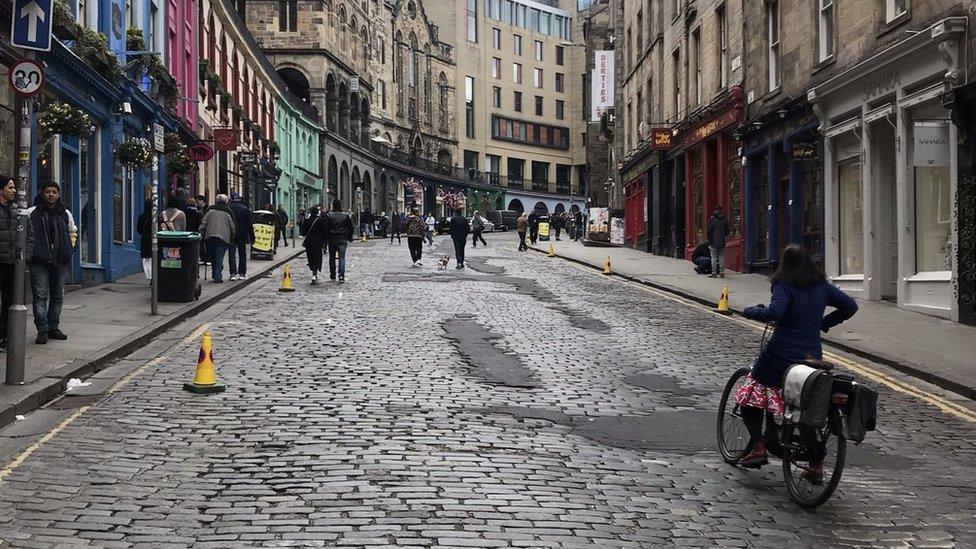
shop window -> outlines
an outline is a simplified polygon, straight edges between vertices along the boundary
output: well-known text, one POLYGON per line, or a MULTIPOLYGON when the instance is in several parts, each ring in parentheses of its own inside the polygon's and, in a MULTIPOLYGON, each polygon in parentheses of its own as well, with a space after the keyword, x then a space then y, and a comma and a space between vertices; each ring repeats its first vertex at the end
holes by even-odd
POLYGON ((824 205, 823 196, 824 190, 818 160, 800 160, 801 189, 803 205, 803 244, 810 254, 816 257, 821 257, 823 252, 823 211, 824 205))
POLYGON ((693 218, 695 225, 695 233, 696 243, 702 242, 706 240, 705 229, 707 226, 707 214, 705 204, 705 176, 703 168, 703 152, 699 151, 691 154, 691 176, 693 195, 693 218))
POLYGON ((100 127, 86 139, 80 140, 79 145, 80 168, 79 189, 79 201, 80 215, 77 216, 80 233, 80 240, 79 244, 81 262, 88 264, 100 264, 99 241, 99 210, 100 188, 99 182, 100 134, 100 127))
POLYGON ((952 235, 951 231, 952 209, 950 197, 951 190, 948 143, 949 137, 948 126, 943 123, 920 122, 915 124, 914 147, 914 179, 915 255, 917 272, 951 271, 951 245, 952 235))
POLYGON ((837 166, 839 193, 840 261, 840 274, 863 274, 863 215, 861 169, 861 160, 859 156, 839 162, 837 166))
POLYGON ((768 248, 770 220, 769 201, 769 161, 767 157, 763 156, 756 159, 756 192, 755 203, 757 236, 756 247, 756 261, 765 261, 769 259, 768 248))
POLYGON ((726 165, 728 186, 727 190, 728 204, 728 217, 730 233, 730 238, 735 238, 739 236, 742 224, 741 197, 741 178, 742 168, 736 145, 734 141, 729 141, 726 145, 726 165))
POLYGON ((906 13, 908 9, 908 0, 885 0, 885 22, 889 22, 906 13))

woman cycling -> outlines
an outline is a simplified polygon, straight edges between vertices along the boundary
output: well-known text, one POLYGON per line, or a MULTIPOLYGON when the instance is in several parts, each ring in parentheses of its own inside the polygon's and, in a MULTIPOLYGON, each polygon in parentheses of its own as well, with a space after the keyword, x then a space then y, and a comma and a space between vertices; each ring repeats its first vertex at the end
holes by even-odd
MULTIPOLYGON (((782 397, 782 379, 788 367, 794 364, 823 359, 820 332, 825 332, 853 316, 858 310, 857 302, 827 281, 822 270, 814 264, 809 254, 801 245, 790 245, 784 249, 779 267, 771 277, 771 298, 768 306, 747 307, 743 313, 746 318, 776 324, 773 333, 748 374, 745 385, 736 392, 735 398, 750 436, 751 451, 737 462, 739 466, 750 468, 758 468, 767 463, 766 441, 762 433, 764 414, 782 415, 785 409, 782 397), (837 308, 825 317, 824 312, 827 305, 837 308)), ((811 470, 817 471, 819 464, 812 464, 811 470)))

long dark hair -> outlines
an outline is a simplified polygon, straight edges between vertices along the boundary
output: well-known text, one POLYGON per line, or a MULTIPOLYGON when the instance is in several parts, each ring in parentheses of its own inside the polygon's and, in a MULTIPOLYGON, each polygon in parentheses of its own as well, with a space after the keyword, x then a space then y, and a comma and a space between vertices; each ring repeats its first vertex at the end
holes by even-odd
POLYGON ((810 255, 803 246, 796 244, 790 244, 783 250, 778 268, 770 278, 771 283, 781 282, 797 288, 809 287, 827 280, 823 270, 814 263, 810 255))

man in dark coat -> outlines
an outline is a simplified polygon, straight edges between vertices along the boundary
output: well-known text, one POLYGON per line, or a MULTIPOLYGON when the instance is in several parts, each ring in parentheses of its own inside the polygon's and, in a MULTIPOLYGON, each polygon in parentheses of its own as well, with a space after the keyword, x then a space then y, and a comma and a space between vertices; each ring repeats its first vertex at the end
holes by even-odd
POLYGON ((528 219, 530 236, 530 240, 533 245, 537 243, 538 237, 540 217, 537 211, 534 210, 529 214, 528 219))
POLYGON ((317 207, 311 207, 308 212, 308 216, 303 223, 301 229, 304 239, 302 244, 306 251, 306 255, 309 267, 312 273, 311 285, 318 285, 317 273, 322 270, 323 247, 326 243, 327 239, 328 223, 324 214, 320 215, 319 211, 317 207))
POLYGON ((255 239, 252 220, 252 212, 242 201, 239 193, 232 193, 230 208, 233 214, 236 229, 234 242, 229 249, 230 275, 230 281, 246 279, 248 245, 253 243, 255 239))
POLYGON ((46 344, 49 339, 64 340, 68 338, 59 328, 59 324, 65 288, 77 237, 77 230, 72 215, 61 202, 59 184, 48 181, 41 186, 40 194, 35 200, 36 205, 28 210, 29 221, 28 228, 33 244, 29 259, 34 318, 37 333, 36 344, 46 344))
POLYGON ((347 247, 354 234, 354 226, 351 216, 347 213, 342 211, 342 202, 336 198, 332 205, 332 209, 327 215, 327 239, 329 259, 330 280, 337 280, 341 283, 345 281, 345 271, 346 263, 345 259, 347 247))
POLYGON ((716 205, 707 227, 707 236, 710 254, 711 254, 711 272, 710 277, 714 278, 718 276, 724 278, 724 250, 729 232, 729 224, 725 217, 721 205, 716 205))
POLYGON ((391 218, 390 231, 390 244, 392 244, 394 235, 397 239, 398 244, 402 244, 401 235, 402 229, 403 231, 404 219, 400 212, 394 211, 391 218))
POLYGON ((7 334, 9 319, 9 310, 13 300, 13 287, 14 269, 20 252, 17 231, 16 187, 13 178, 5 175, 0 175, 0 231, 0 293, 3 297, 0 301, 0 349, 5 349, 7 344, 7 334))
POLYGON ((460 210, 456 210, 450 221, 450 234, 454 245, 456 262, 457 262, 456 269, 464 269, 465 249, 467 238, 471 231, 470 225, 468 221, 462 214, 460 210))
POLYGON ((277 247, 278 236, 280 235, 283 241, 285 246, 288 246, 288 226, 289 218, 283 205, 279 204, 276 212, 277 220, 276 242, 275 246, 277 247))

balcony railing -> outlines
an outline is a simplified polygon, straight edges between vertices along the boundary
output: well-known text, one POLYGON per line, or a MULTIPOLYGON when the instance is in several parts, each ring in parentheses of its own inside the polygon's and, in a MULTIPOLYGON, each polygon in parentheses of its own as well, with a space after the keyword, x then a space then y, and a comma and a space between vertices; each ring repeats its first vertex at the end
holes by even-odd
MULTIPOLYGON (((462 182, 467 182, 497 188, 522 189, 530 189, 537 192, 550 192, 550 181, 527 181, 520 177, 505 176, 496 173, 479 171, 475 169, 448 165, 414 155, 408 151, 404 151, 373 141, 372 148, 374 153, 383 158, 395 163, 415 169, 419 171, 462 182)), ((557 183, 555 193, 569 195, 571 187, 567 184, 557 183)))

